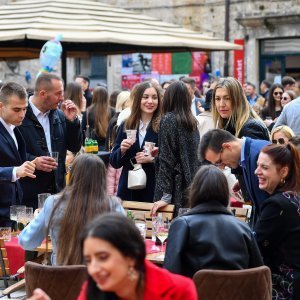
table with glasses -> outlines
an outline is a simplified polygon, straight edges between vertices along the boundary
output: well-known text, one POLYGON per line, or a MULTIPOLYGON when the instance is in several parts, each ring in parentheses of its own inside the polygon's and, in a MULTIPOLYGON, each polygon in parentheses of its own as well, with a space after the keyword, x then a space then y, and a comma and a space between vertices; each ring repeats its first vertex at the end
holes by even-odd
MULTIPOLYGON (((162 265, 164 261, 164 258, 165 252, 161 252, 161 246, 156 246, 155 250, 154 248, 155 244, 156 243, 149 239, 147 239, 145 240, 146 250, 146 259, 152 262, 153 263, 160 265, 162 265)), ((46 241, 44 241, 40 246, 33 250, 37 251, 42 254, 46 252, 46 249, 50 254, 52 251, 52 245, 50 240, 48 243, 48 250, 46 246, 46 241)))

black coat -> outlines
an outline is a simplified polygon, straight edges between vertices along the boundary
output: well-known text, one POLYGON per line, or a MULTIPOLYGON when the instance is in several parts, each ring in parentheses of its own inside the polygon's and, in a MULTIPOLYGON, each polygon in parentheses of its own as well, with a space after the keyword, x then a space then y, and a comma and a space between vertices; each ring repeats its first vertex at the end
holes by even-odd
POLYGON ((184 207, 186 203, 185 193, 187 188, 193 180, 194 176, 197 171, 200 164, 197 154, 197 152, 200 139, 198 128, 193 131, 189 131, 178 124, 174 113, 167 113, 161 120, 158 138, 159 154, 156 166, 156 182, 154 200, 160 200, 165 192, 172 195, 172 204, 175 204, 176 214, 180 207, 184 207))
MULTIPOLYGON (((27 177, 20 180, 21 186, 23 190, 23 203, 30 207, 37 208, 37 195, 41 193, 57 193, 65 186, 65 165, 66 151, 76 152, 80 151, 82 138, 80 122, 78 119, 73 122, 68 121, 61 110, 57 109, 49 112, 50 130, 52 151, 56 151, 59 152, 58 165, 57 170, 50 172, 35 170, 36 179, 32 179, 27 177)), ((46 141, 46 137, 43 128, 34 114, 29 103, 24 121, 19 128, 26 143, 26 150, 28 154, 29 160, 33 160, 38 156, 43 156, 47 155, 48 149, 46 141)))
POLYGON ((262 259, 254 237, 248 225, 238 220, 223 206, 219 203, 214 201, 213 202, 200 204, 193 208, 188 213, 173 220, 169 232, 164 268, 174 273, 180 274, 191 278, 197 270, 204 269, 235 270, 257 267, 263 265, 262 259))
POLYGON ((264 201, 261 210, 261 215, 255 227, 256 237, 259 246, 264 259, 265 264, 269 266, 273 273, 280 274, 279 266, 284 265, 288 268, 294 270, 294 278, 297 278, 298 282, 294 286, 294 295, 296 292, 295 288, 297 287, 297 294, 300 298, 300 197, 295 197, 291 194, 284 194, 280 192, 277 192, 264 201))

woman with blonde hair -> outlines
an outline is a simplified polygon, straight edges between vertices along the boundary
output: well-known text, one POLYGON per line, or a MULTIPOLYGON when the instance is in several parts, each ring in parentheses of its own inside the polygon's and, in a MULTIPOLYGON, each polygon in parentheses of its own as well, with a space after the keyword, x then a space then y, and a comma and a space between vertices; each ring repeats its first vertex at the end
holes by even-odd
POLYGON ((227 130, 238 138, 245 136, 256 139, 269 140, 269 133, 263 122, 251 107, 248 101, 241 85, 239 81, 232 77, 221 78, 216 85, 213 92, 212 111, 213 118, 216 128, 227 130))
POLYGON ((279 144, 284 145, 288 144, 289 140, 295 135, 292 129, 289 127, 285 125, 283 125, 274 128, 271 133, 271 140, 273 144, 279 144))
POLYGON ((99 150, 105 150, 105 146, 106 134, 108 129, 109 123, 114 111, 109 105, 109 99, 107 89, 103 87, 99 86, 93 90, 93 96, 92 105, 87 109, 86 114, 83 114, 82 124, 82 128, 84 132, 84 138, 87 137, 86 131, 89 127, 90 138, 96 139, 98 143, 99 150))

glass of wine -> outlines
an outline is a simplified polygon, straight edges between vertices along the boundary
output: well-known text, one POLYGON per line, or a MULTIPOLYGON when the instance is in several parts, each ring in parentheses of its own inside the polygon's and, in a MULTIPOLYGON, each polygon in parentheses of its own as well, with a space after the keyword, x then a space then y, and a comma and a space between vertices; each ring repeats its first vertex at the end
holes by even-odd
POLYGON ((168 223, 164 223, 160 226, 158 226, 156 235, 159 240, 160 240, 162 244, 161 248, 161 252, 163 253, 165 252, 164 245, 165 242, 168 236, 169 226, 169 224, 168 223))

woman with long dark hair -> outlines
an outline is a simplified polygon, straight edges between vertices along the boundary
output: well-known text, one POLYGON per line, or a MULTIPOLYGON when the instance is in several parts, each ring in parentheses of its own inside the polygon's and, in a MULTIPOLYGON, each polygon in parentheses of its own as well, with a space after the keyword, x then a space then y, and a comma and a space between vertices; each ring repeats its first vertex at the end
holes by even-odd
POLYGON ((110 163, 115 168, 123 167, 119 182, 117 196, 124 200, 152 202, 153 198, 155 182, 155 175, 154 158, 150 155, 145 155, 144 149, 145 141, 157 144, 160 116, 161 98, 158 87, 150 82, 143 82, 135 87, 134 92, 132 96, 133 102, 130 115, 119 127, 113 150, 110 157, 110 163), (146 187, 138 190, 128 189, 128 172, 133 169, 133 163, 140 164, 145 172, 147 177, 146 187), (136 135, 131 138, 127 136, 127 130, 136 130, 136 135))
POLYGON ((262 118, 269 129, 271 131, 277 118, 278 118, 282 111, 283 107, 281 103, 281 99, 284 92, 284 87, 280 84, 273 84, 270 89, 269 96, 266 107, 261 111, 261 114, 262 118))
POLYGON ((197 150, 200 139, 199 132, 197 128, 197 120, 193 115, 191 109, 191 98, 185 83, 178 81, 171 84, 166 90, 164 96, 162 111, 163 116, 160 125, 158 140, 159 153, 158 155, 156 179, 155 192, 154 200, 156 201, 152 209, 152 213, 155 214, 157 209, 171 203, 176 205, 176 214, 180 207, 184 207, 186 203, 185 194, 186 189, 192 181, 193 177, 198 169, 199 163, 197 155, 197 150))
POLYGON ((91 154, 82 154, 75 159, 70 172, 70 178, 69 183, 61 193, 48 197, 43 208, 36 218, 26 226, 19 236, 19 242, 22 247, 27 250, 31 250, 40 245, 49 231, 53 249, 51 262, 55 265, 72 265, 81 263, 81 254, 78 246, 79 236, 83 226, 90 220, 104 212, 115 211, 124 212, 119 200, 115 197, 108 197, 106 191, 106 171, 104 163, 98 156, 91 154))
POLYGON ((94 89, 93 93, 93 97, 92 104, 87 110, 85 114, 83 114, 82 123, 82 129, 84 134, 84 138, 87 137, 97 140, 99 150, 101 151, 105 150, 105 146, 106 136, 108 130, 109 122, 114 113, 114 109, 109 106, 109 99, 107 89, 99 86, 94 89), (90 136, 87 136, 87 128, 88 130, 90 136))
POLYGON ((82 119, 82 113, 86 111, 86 100, 83 94, 82 86, 79 83, 75 82, 71 82, 67 84, 67 85, 64 92, 64 98, 65 100, 69 99, 73 101, 77 108, 79 118, 82 119))

